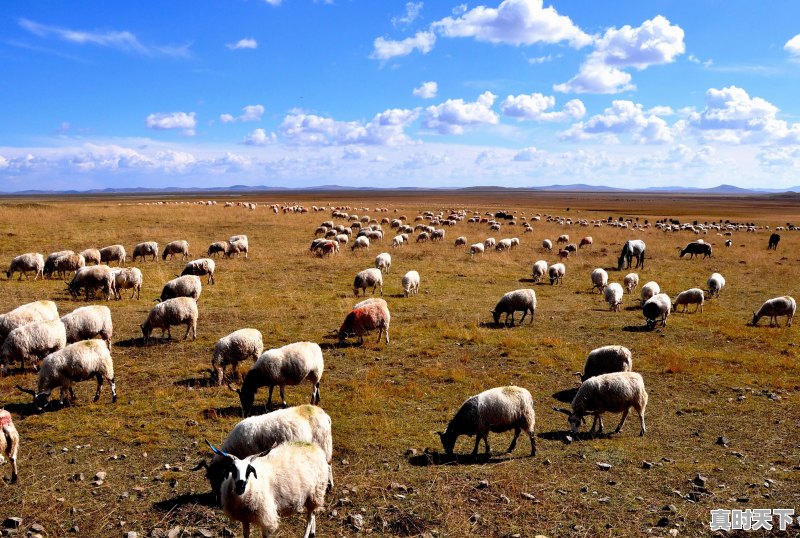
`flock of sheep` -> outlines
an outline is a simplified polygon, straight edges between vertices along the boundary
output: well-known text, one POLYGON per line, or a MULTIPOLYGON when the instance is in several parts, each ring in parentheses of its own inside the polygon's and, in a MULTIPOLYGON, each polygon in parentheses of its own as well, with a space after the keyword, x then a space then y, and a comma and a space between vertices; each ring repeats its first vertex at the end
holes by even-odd
MULTIPOLYGON (((237 423, 219 447, 211 445, 211 462, 201 461, 196 469, 204 468, 214 494, 228 516, 242 523, 245 537, 253 524, 265 533, 277 530, 279 518, 300 510, 307 513, 306 537, 316 534, 316 514, 334 485, 331 464, 333 442, 331 417, 319 406, 324 363, 321 346, 313 342, 298 342, 265 351, 261 332, 245 327, 217 340, 211 356, 212 380, 237 392, 245 418, 237 423), (278 386, 283 409, 250 417, 259 388, 267 387, 267 409, 271 410, 274 387, 278 386), (287 407, 285 387, 310 383, 310 404, 287 407), (238 388, 233 386, 239 363, 251 359, 255 361, 238 388)), ((110 308, 102 305, 83 306, 61 317, 53 301, 35 301, 0 316, 0 361, 4 373, 17 361, 23 370, 41 360, 36 389, 17 387, 33 397, 33 406, 40 411, 49 403, 51 393, 58 388, 62 405, 67 397, 73 400, 72 384, 93 378, 97 381, 96 402, 105 381, 111 386, 112 402, 118 398, 111 354, 113 331, 110 308)), ((621 413, 620 431, 631 408, 640 416, 640 435, 644 435, 648 395, 641 374, 634 372, 632 352, 624 346, 614 345, 597 348, 588 355, 571 409, 553 408, 567 415, 571 432, 576 433, 588 414, 594 418, 589 434, 603 431, 603 413, 621 413)), ((346 214, 347 208, 332 208, 332 217, 348 224, 326 221, 316 228, 310 250, 320 256, 336 255, 355 236, 350 250, 367 249, 384 238, 384 224, 397 232, 390 245, 400 250, 414 233, 418 243, 444 241, 446 227, 465 220, 498 229, 517 220, 513 214, 482 215, 465 211, 421 213, 412 227, 406 217, 376 219, 346 214)), ((100 291, 107 301, 129 288, 138 299, 143 273, 137 268, 124 266, 128 257, 122 244, 79 252, 61 251, 46 257, 32 252, 13 258, 6 276, 33 274, 34 279, 74 274, 67 288, 74 299, 83 291, 87 301, 100 291)), ((452 454, 458 436, 475 436, 474 456, 483 440, 486 456, 490 454, 488 433, 514 430, 514 436, 507 452, 512 452, 522 431, 529 436, 532 456, 536 455, 534 402, 529 390, 514 385, 489 389, 465 400, 440 436, 445 453, 452 454)), ((188 262, 180 276, 166 283, 158 301, 140 327, 146 344, 155 328, 170 339, 170 327, 182 325, 196 337, 202 275, 208 284, 214 284, 215 256, 236 257, 249 254, 248 236, 239 235, 209 245, 206 257, 188 262)), ((639 296, 648 327, 666 323, 672 308, 694 306, 702 312, 705 296, 718 297, 726 282, 718 272, 709 276, 705 289, 692 288, 679 293, 673 301, 654 281, 643 285, 639 296)), ((341 342, 354 335, 361 341, 372 330, 389 345, 390 312, 386 300, 371 296, 354 305, 336 334, 341 342)), ((534 289, 517 289, 503 295, 491 311, 494 324, 514 325, 516 311, 533 323, 538 305, 534 289)), ((563 261, 594 242, 588 235, 575 245, 566 234, 557 239, 560 262, 551 264, 539 259, 531 268, 534 283, 548 276, 551 285, 560 284, 567 273, 563 261)), ((612 310, 619 311, 625 293, 630 294, 640 286, 638 273, 627 273, 622 283, 610 282, 607 270, 598 267, 589 276, 592 291, 599 290, 612 310)), ((374 266, 355 274, 353 295, 383 294, 383 275, 391 272, 392 256, 384 251, 376 256, 374 266)), ((16 482, 19 436, 8 412, 0 410, 0 447, 12 464, 12 482, 16 482)), ((753 316, 753 325, 766 316, 776 325, 778 316, 786 316, 790 326, 797 304, 789 296, 767 300, 753 316)), ((626 241, 618 259, 618 268, 644 268, 646 247, 642 240, 626 241)), ((521 246, 517 237, 498 240, 491 238, 468 247, 471 258, 490 249, 505 253, 521 246)), ((161 252, 162 260, 190 257, 187 241, 172 241, 161 252)), ((132 260, 158 259, 159 247, 154 241, 135 245, 132 260)), ((420 274, 412 269, 401 278, 405 298, 419 293, 420 274)), ((712 256, 711 246, 699 239, 682 248, 680 254, 712 256)), ((467 237, 456 237, 454 247, 467 247, 467 237)), ((541 247, 550 253, 554 243, 546 238, 541 247)), ((776 248, 780 237, 773 233, 769 248, 776 248)), ((533 232, 531 222, 523 221, 524 233, 533 232)), ((673 226, 655 224, 667 233, 673 226)), ((577 223, 598 226, 601 221, 577 223)), ((642 227, 626 221, 624 227, 642 227)), ((563 223, 562 217, 545 217, 563 223)))

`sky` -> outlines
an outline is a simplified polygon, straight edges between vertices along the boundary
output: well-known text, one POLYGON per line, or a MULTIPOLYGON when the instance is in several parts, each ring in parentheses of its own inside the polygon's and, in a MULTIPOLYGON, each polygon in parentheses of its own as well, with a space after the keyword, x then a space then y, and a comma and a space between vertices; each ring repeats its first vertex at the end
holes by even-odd
POLYGON ((800 184, 800 1, 702 0, 487 1, 469 4, 445 0, 172 0, 168 2, 30 1, 8 0, 0 17, 0 192, 34 189, 54 190, 135 187, 220 187, 236 185, 303 187, 334 184, 361 187, 459 187, 483 185, 522 187, 580 183, 621 187, 737 185, 752 188, 790 188, 800 184))

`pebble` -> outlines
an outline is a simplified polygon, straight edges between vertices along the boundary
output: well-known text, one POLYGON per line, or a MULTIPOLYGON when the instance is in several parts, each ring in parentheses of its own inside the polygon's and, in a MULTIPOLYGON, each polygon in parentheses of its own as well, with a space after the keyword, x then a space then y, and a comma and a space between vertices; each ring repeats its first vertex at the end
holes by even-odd
POLYGON ((167 538, 176 538, 181 534, 182 530, 183 529, 179 526, 175 526, 170 529, 167 534, 167 538))
POLYGON ((202 538, 211 538, 215 536, 214 532, 208 529, 204 528, 198 528, 195 532, 195 536, 202 538))
POLYGON ((128 538, 138 538, 138 533, 134 531, 130 531, 126 533, 125 537, 128 538))
POLYGON ((706 482, 707 482, 708 478, 698 473, 693 480, 693 484, 694 484, 698 486, 705 486, 706 482))
POLYGON ((653 467, 653 463, 648 461, 643 461, 642 464, 642 468, 645 469, 650 469, 653 467))
POLYGON ((526 492, 522 492, 521 495, 523 498, 531 501, 535 501, 536 499, 536 497, 535 496, 531 494, 526 492))
POLYGON ((363 529, 364 525, 364 516, 360 514, 350 514, 347 518, 346 523, 356 530, 359 531, 363 529))
POLYGON ((724 436, 721 436, 717 438, 716 444, 723 446, 727 446, 730 442, 729 438, 728 438, 724 436))
POLYGON ((103 481, 106 479, 107 473, 103 471, 100 471, 95 474, 94 479, 97 480, 103 481))
POLYGON ((612 465, 608 463, 600 462, 598 462, 597 465, 601 470, 605 471, 609 471, 612 467, 612 465))

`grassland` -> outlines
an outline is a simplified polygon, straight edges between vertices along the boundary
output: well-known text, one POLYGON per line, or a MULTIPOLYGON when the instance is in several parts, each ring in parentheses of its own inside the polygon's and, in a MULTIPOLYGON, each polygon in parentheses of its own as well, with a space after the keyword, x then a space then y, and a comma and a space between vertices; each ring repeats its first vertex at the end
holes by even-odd
MULTIPOLYGON (((354 536, 347 516, 362 514, 366 533, 404 536, 429 532, 445 536, 602 536, 665 535, 673 528, 682 536, 707 536, 710 508, 800 508, 800 371, 796 328, 749 327, 751 312, 769 297, 800 294, 800 236, 786 231, 777 252, 766 250, 768 232, 734 234, 732 248, 723 247, 723 237, 706 236, 714 245, 714 257, 704 260, 678 259, 677 250, 695 235, 537 224, 528 235, 518 225, 490 235, 486 225, 462 223, 448 230, 444 244, 414 244, 391 251, 388 238, 366 252, 319 259, 307 252, 314 228, 330 214, 274 215, 263 204, 299 201, 307 205, 389 206, 389 217, 448 208, 488 211, 504 208, 529 216, 540 212, 588 219, 618 217, 744 220, 774 226, 799 220, 800 206, 788 198, 719 198, 616 195, 528 195, 486 192, 430 195, 399 193, 245 197, 262 204, 256 211, 218 206, 145 206, 132 199, 13 200, 0 204, 0 261, 26 251, 46 252, 122 243, 130 250, 139 241, 188 239, 194 257, 200 257, 209 243, 242 232, 250 237, 250 259, 219 260, 216 285, 203 288, 197 339, 142 346, 139 327, 164 283, 181 271, 182 262, 136 262, 146 277, 141 300, 110 301, 115 328, 113 353, 120 399, 112 406, 108 392, 91 404, 92 382, 78 386, 75 406, 32 415, 28 396, 15 390, 14 385, 34 386, 35 373, 17 373, 0 379, 0 404, 11 411, 22 438, 19 485, 0 484, 0 518, 20 516, 25 527, 38 521, 48 535, 108 536, 180 526, 189 537, 202 528, 221 535, 225 527, 240 532, 210 501, 202 473, 189 471, 207 453, 203 440, 220 441, 241 416, 235 393, 208 384, 211 350, 216 339, 244 326, 261 329, 267 348, 307 339, 322 344, 326 362, 321 404, 333 418, 335 490, 318 525, 320 536, 354 536), (620 435, 565 443, 566 417, 550 409, 561 404, 553 395, 573 388, 588 351, 608 343, 628 346, 649 390, 648 433, 640 439, 635 415, 620 435), (537 411, 538 457, 527 458, 527 440, 510 456, 496 454, 507 447, 510 434, 489 436, 495 456, 488 462, 457 461, 439 465, 437 435, 464 399, 491 386, 522 385, 533 393, 537 411), (710 273, 720 271, 728 281, 720 299, 708 302, 702 314, 672 314, 667 329, 647 332, 633 296, 626 295, 621 313, 610 312, 599 294, 590 293, 589 273, 596 267, 613 268, 622 242, 635 236, 647 241, 649 257, 640 283, 655 279, 670 295, 691 287, 704 287, 710 273), (385 275, 384 294, 392 313, 390 346, 367 339, 363 346, 337 347, 330 335, 353 305, 352 277, 384 250, 393 254, 392 274, 385 275), (535 285, 528 281, 531 263, 555 258, 540 251, 541 240, 562 234, 594 236, 594 247, 569 260, 563 286, 535 285), (489 311, 503 292, 533 286, 539 305, 534 324, 506 329, 491 327, 489 311), (451 242, 461 234, 474 243, 488 237, 521 237, 521 249, 472 260, 451 242), (423 279, 419 296, 403 299, 400 278, 413 268, 423 279), (708 494, 687 498, 697 472, 707 477, 708 494), (101 486, 91 484, 97 471, 108 472, 101 486), (715 443, 720 435, 729 438, 728 447, 715 443), (598 468, 598 461, 613 464, 608 472, 598 468)), ((0 280, 0 312, 36 299, 55 299, 62 314, 85 303, 71 300, 62 281, 8 281, 0 280)), ((307 402, 311 390, 305 386, 287 388, 289 404, 307 402)), ((301 534, 302 517, 283 520, 280 536, 301 534)), ((461 438, 455 450, 464 455, 472 449, 471 440, 461 438)), ((626 272, 612 271, 609 279, 620 282, 626 272)), ((618 417, 609 416, 605 426, 613 428, 618 417)))

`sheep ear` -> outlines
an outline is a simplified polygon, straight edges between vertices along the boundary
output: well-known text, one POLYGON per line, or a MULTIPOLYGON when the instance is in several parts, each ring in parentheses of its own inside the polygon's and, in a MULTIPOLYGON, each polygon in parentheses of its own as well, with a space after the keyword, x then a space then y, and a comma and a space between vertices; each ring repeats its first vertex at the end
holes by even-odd
POLYGON ((248 465, 246 472, 245 480, 247 480, 251 473, 257 480, 258 478, 257 473, 255 469, 252 465, 248 465))
POLYGON ((22 392, 26 393, 35 397, 36 396, 36 392, 30 389, 28 389, 24 388, 19 385, 16 385, 16 388, 22 392))

